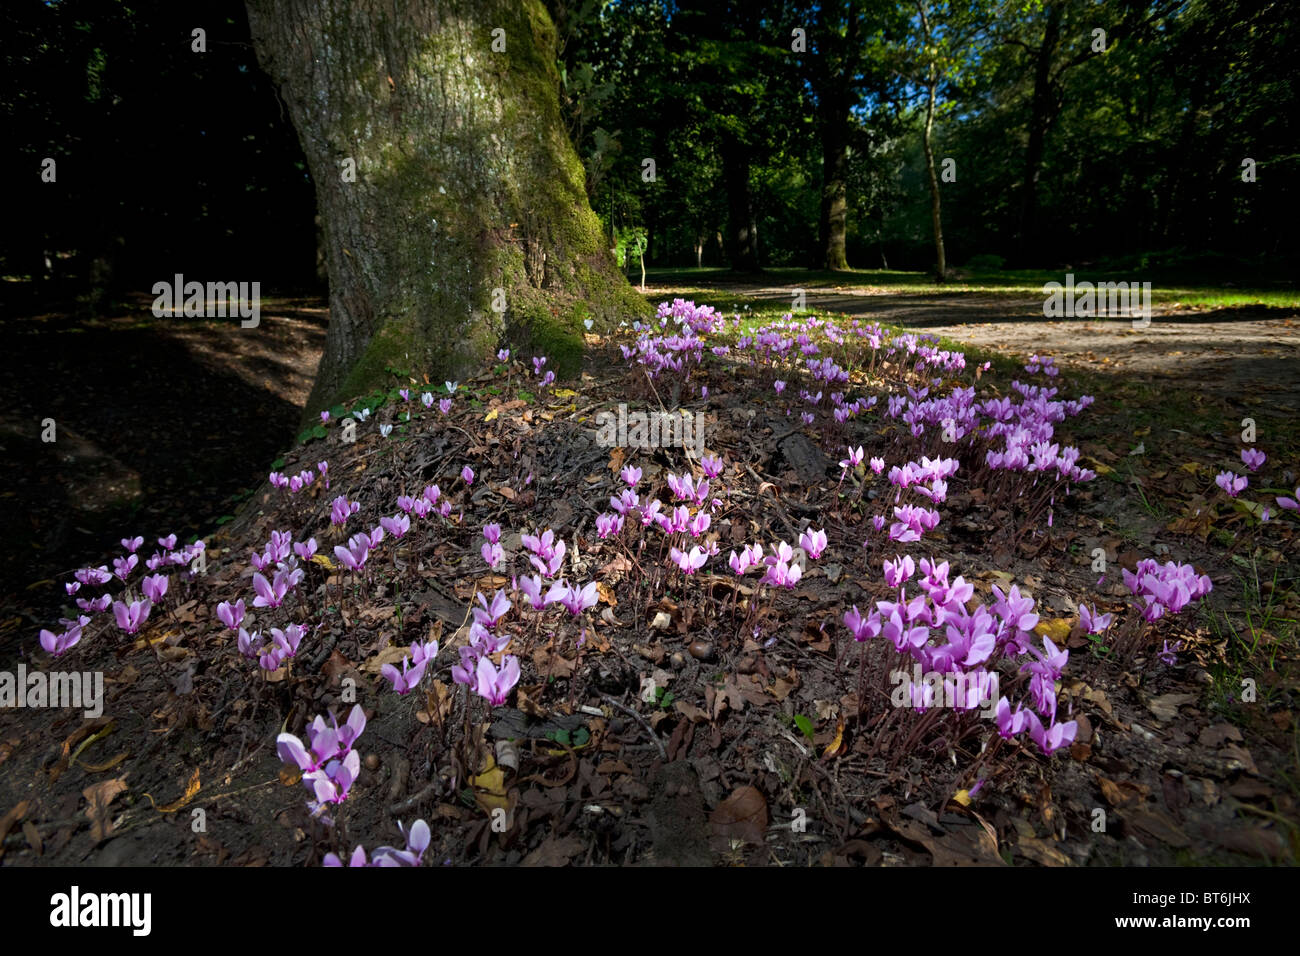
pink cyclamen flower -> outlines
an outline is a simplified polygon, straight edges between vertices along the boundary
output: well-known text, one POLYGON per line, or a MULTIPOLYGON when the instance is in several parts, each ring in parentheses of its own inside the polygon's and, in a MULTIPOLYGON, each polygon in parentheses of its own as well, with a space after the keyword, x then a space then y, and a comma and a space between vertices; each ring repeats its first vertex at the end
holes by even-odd
POLYGON ((1031 710, 1025 712, 1030 736, 1045 755, 1050 755, 1057 750, 1068 746, 1074 741, 1077 731, 1077 721, 1072 720, 1063 724, 1052 721, 1046 729, 1036 714, 1031 710))
POLYGON ((1087 605, 1079 604, 1079 623, 1086 633, 1091 634, 1102 633, 1110 627, 1114 614, 1097 614, 1095 609, 1090 609, 1087 605))
POLYGON ((855 641, 861 642, 879 635, 881 628, 880 618, 876 612, 864 617, 862 615, 855 604, 851 610, 844 613, 843 620, 844 624, 853 634, 855 641))
POLYGON ((114 573, 120 580, 125 581, 130 574, 138 564, 139 560, 138 556, 133 553, 121 558, 113 559, 114 573))
POLYGON ((120 601, 113 602, 113 612, 119 628, 129 634, 135 634, 147 619, 152 605, 146 600, 131 602, 129 605, 120 601))
POLYGON ((142 545, 144 540, 142 536, 138 536, 134 538, 123 538, 120 542, 123 548, 128 552, 133 553, 142 545))
POLYGON ((79 582, 86 585, 98 585, 106 583, 113 577, 107 570, 107 566, 101 566, 97 568, 86 568, 80 569, 74 573, 74 578, 79 582))
POLYGON ((293 551, 304 561, 310 561, 316 553, 318 545, 315 538, 313 537, 304 542, 293 544, 293 551))
POLYGON ((396 539, 400 540, 410 530, 410 519, 408 515, 404 514, 399 514, 392 517, 381 517, 379 522, 381 527, 396 539))
POLYGON ((472 485, 475 477, 475 474, 471 467, 467 465, 462 468, 461 477, 467 485, 472 485))
POLYGON ((799 544, 813 561, 819 559, 827 546, 827 537, 824 530, 809 530, 800 535, 799 544))
POLYGON ((1243 448, 1240 453, 1241 458, 1244 464, 1253 472, 1263 465, 1267 457, 1264 453, 1256 449, 1248 448, 1243 448))
POLYGON ((1003 696, 999 700, 995 710, 997 724, 1000 736, 1007 740, 1022 733, 1028 726, 1027 715, 1022 706, 1018 704, 1016 710, 1012 712, 1007 698, 1003 696))
POLYGON ((476 598, 481 607, 473 609, 473 615, 476 622, 481 626, 488 629, 494 628, 499 621, 512 608, 512 603, 502 590, 498 590, 489 604, 483 594, 477 593, 476 598))
POLYGON ((702 469, 709 478, 715 479, 722 473, 724 466, 724 462, 719 458, 712 456, 706 456, 700 459, 700 465, 702 469))
POLYGON ((708 556, 699 546, 695 546, 688 552, 684 552, 676 548, 670 548, 669 557, 685 575, 692 575, 706 563, 708 556))
POLYGON ((349 502, 345 496, 340 495, 331 502, 331 523, 338 526, 344 525, 350 515, 357 513, 360 509, 360 504, 356 502, 349 502))
POLYGON ((566 607, 573 616, 577 617, 585 610, 596 605, 598 598, 598 587, 597 582, 593 581, 579 589, 575 587, 568 587, 565 593, 558 597, 561 604, 566 607))
POLYGON ((885 466, 885 462, 883 458, 877 457, 872 457, 869 462, 871 470, 877 475, 881 474, 885 466))
POLYGON ((227 628, 234 630, 238 629, 245 616, 245 601, 241 598, 233 605, 228 602, 222 602, 217 605, 217 616, 227 628))
POLYGON ((80 641, 85 623, 89 622, 90 618, 82 616, 77 623, 73 624, 64 631, 58 634, 44 629, 40 630, 39 638, 42 648, 54 656, 60 656, 74 646, 80 641))
POLYGON ((499 362, 508 362, 510 355, 510 349, 500 349, 497 354, 497 358, 499 362))
POLYGON ((160 574, 155 574, 142 579, 142 590, 146 598, 153 603, 160 603, 168 588, 168 577, 160 574))
POLYGON ((79 608, 86 613, 98 613, 107 609, 111 603, 112 599, 111 594, 102 594, 98 599, 89 600, 82 598, 78 598, 76 602, 79 608))
POLYGON ((848 457, 839 462, 842 469, 847 470, 855 467, 862 463, 865 454, 864 449, 860 446, 855 449, 850 445, 848 448, 848 457))
POLYGON ((1243 490, 1247 487, 1249 481, 1246 476, 1238 476, 1231 472, 1225 471, 1217 475, 1214 482, 1231 497, 1235 498, 1243 490))
POLYGON ((546 597, 542 592, 542 579, 538 574, 531 577, 524 576, 517 579, 517 587, 523 591, 533 609, 539 611, 543 609, 547 603, 546 597))
POLYGON ((273 581, 269 581, 262 573, 258 572, 253 575, 253 586, 256 596, 253 603, 255 607, 263 607, 278 608, 283 601, 288 589, 288 581, 280 574, 275 575, 273 581))
POLYGON ((401 672, 391 663, 383 665, 381 672, 383 677, 391 682, 395 691, 400 695, 404 695, 419 685, 423 678, 427 663, 424 659, 412 666, 409 658, 403 658, 401 672))
POLYGON ((480 553, 484 561, 491 569, 495 570, 505 560, 505 552, 501 545, 491 542, 485 542, 480 549, 480 553))
POLYGON ((634 488, 640 481, 642 477, 642 468, 627 465, 620 472, 620 477, 630 488, 634 488))
POLYGON ((504 657, 499 671, 486 656, 479 658, 475 672, 475 692, 486 699, 493 706, 499 706, 504 703, 510 692, 519 681, 520 671, 518 660, 512 655, 504 657))
POLYGON ((887 583, 890 587, 900 587, 913 576, 916 566, 914 560, 909 554, 901 557, 896 556, 893 561, 885 560, 883 564, 884 575, 887 583))

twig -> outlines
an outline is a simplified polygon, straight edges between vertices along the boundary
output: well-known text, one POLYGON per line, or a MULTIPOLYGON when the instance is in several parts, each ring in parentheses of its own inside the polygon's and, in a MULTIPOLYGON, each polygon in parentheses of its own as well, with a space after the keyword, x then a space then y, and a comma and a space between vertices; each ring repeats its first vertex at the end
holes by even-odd
POLYGON ((663 743, 646 720, 635 710, 626 706, 608 695, 601 694, 601 699, 607 703, 635 719, 649 735, 655 746, 661 759, 667 761, 667 754, 663 743))

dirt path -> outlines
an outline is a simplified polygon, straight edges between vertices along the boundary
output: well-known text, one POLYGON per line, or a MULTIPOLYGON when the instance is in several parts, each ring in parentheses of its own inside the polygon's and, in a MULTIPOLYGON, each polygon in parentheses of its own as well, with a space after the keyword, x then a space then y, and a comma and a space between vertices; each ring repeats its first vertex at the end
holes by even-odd
MULTIPOLYGON (((1098 370, 1156 380, 1174 380, 1185 387, 1236 397, 1251 389, 1267 393, 1271 401, 1300 410, 1300 313, 1251 308, 1200 311, 1155 307, 1150 326, 1136 331, 1130 321, 1077 319, 1057 322, 1043 318, 1041 297, 986 294, 921 295, 885 293, 864 289, 848 289, 831 292, 808 291, 805 298, 809 310, 837 312, 901 325, 979 347, 1021 355, 1045 352, 1061 361, 1093 364, 1098 370)), ((791 300, 791 290, 758 284, 726 285, 728 293, 787 305, 791 300)), ((668 299, 681 292, 671 288, 649 289, 651 295, 668 299)))

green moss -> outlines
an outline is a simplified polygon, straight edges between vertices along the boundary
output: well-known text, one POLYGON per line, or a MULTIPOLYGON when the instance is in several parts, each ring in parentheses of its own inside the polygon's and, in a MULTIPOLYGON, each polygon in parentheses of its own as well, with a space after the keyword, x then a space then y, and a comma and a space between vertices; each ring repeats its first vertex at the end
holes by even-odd
POLYGON ((338 396, 330 396, 330 400, 348 400, 389 383, 392 375, 385 368, 397 365, 404 367, 412 363, 411 344, 416 341, 414 329, 409 321, 392 319, 376 332, 340 387, 338 396))

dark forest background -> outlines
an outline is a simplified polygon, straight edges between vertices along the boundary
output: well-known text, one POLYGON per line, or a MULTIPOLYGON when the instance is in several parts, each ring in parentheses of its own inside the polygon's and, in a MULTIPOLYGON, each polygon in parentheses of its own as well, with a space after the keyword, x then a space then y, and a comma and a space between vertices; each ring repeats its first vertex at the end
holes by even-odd
MULTIPOLYGON (((812 6, 772 1, 552 0, 565 120, 586 167, 589 197, 614 246, 651 266, 837 266, 827 260, 828 218, 842 218, 844 261, 853 268, 934 269, 936 260, 931 169, 950 178, 936 183, 948 267, 1172 270, 1241 281, 1298 274, 1295 231, 1300 163, 1300 5, 1245 0, 884 3, 863 0, 812 6), (1254 182, 1243 182, 1243 160, 1255 160, 1254 182)), ((60 0, 9 0, 0 30, 6 213, 0 239, 0 271, 37 296, 74 296, 91 309, 180 272, 203 278, 260 280, 264 291, 322 284, 313 190, 294 130, 254 55, 240 0, 60 0), (44 158, 56 160, 56 182, 41 182, 44 158), (192 50, 194 28, 205 30, 206 52, 192 50)))

